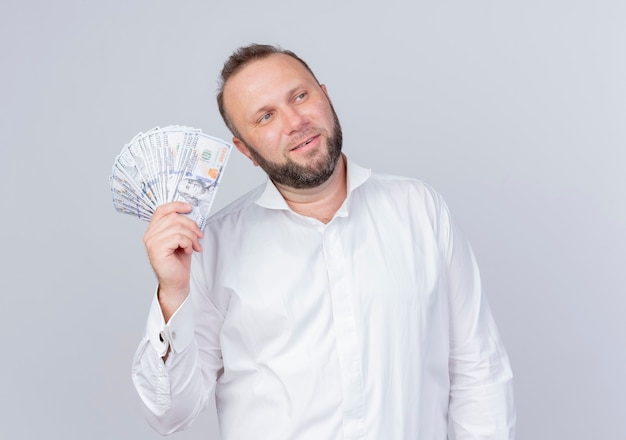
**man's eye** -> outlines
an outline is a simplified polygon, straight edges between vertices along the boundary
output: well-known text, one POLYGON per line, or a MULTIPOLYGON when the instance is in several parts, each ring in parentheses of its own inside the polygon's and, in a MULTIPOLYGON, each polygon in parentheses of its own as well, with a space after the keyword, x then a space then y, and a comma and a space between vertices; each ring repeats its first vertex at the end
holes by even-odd
POLYGON ((308 93, 304 92, 296 96, 296 100, 301 100, 305 98, 307 94, 308 93))
POLYGON ((267 113, 263 115, 259 120, 261 122, 263 122, 269 120, 271 117, 271 113, 267 113))

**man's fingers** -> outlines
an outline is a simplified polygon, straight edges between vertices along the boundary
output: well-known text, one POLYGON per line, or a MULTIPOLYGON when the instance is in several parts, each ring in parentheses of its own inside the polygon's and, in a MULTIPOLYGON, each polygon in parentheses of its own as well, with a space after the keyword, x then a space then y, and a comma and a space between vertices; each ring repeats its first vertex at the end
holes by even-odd
POLYGON ((152 220, 158 221, 162 218, 174 213, 185 214, 191 212, 192 208, 192 205, 188 203, 179 201, 174 201, 158 206, 154 212, 152 216, 152 220))
POLYGON ((191 210, 191 205, 183 202, 170 202, 170 203, 160 206, 155 211, 153 215, 148 228, 145 233, 144 240, 154 236, 158 236, 176 231, 181 226, 193 232, 198 237, 202 237, 202 232, 195 221, 183 215, 191 210))
POLYGON ((154 252, 167 254, 175 252, 179 248, 184 249, 186 253, 190 253, 194 250, 200 252, 202 248, 199 242, 199 236, 197 228, 191 229, 186 225, 181 222, 173 222, 173 223, 157 230, 153 230, 147 233, 144 237, 144 242, 150 253, 154 247, 154 252))

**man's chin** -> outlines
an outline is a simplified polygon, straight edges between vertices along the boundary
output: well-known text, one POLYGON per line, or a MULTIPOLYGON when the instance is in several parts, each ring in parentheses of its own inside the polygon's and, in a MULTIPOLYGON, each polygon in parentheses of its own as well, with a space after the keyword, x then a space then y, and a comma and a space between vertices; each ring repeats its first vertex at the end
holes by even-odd
POLYGON ((320 159, 311 165, 301 165, 292 160, 283 166, 265 170, 269 177, 276 183, 296 189, 307 189, 314 188, 326 182, 333 174, 338 162, 338 158, 325 157, 320 159))

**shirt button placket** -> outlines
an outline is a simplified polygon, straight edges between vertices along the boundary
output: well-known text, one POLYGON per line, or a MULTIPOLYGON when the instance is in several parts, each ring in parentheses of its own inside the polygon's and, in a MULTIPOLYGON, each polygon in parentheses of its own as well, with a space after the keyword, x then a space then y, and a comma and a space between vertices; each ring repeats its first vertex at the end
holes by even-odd
POLYGON ((344 415, 343 420, 345 439, 364 439, 364 396, 358 337, 356 329, 356 319, 350 279, 346 262, 346 257, 341 240, 340 228, 337 221, 332 221, 323 232, 323 248, 332 304, 334 326, 336 343, 341 373, 341 379, 344 404, 344 415))

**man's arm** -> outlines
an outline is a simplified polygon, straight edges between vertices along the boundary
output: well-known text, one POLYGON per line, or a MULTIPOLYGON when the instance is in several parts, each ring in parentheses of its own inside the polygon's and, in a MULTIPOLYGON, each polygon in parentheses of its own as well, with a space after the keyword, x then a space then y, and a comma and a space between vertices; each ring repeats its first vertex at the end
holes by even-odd
POLYGON ((196 270, 197 276, 191 277, 192 257, 193 252, 202 250, 199 241, 202 233, 194 222, 181 214, 191 210, 188 204, 174 202, 158 208, 153 217, 144 238, 149 257, 159 283, 159 290, 152 303, 145 336, 135 354, 132 371, 134 385, 144 404, 146 417, 153 428, 164 435, 187 427, 206 406, 210 392, 215 383, 217 373, 221 368, 221 354, 219 350, 218 331, 221 325, 221 316, 210 301, 199 301, 192 296, 206 287, 202 270, 196 270), (201 322, 202 337, 198 338, 197 322, 201 322))
POLYGON ((484 439, 497 440, 513 440, 516 415, 513 397, 512 374, 509 361, 482 289, 479 271, 474 255, 468 243, 453 224, 448 210, 443 201, 436 197, 435 203, 438 214, 438 233, 440 246, 445 257, 448 270, 450 326, 450 355, 449 359, 450 385, 449 417, 451 429, 456 440, 484 439))
POLYGON ((207 407, 209 398, 223 364, 219 347, 219 329, 222 323, 222 315, 215 309, 210 301, 196 301, 192 285, 192 293, 165 325, 160 308, 155 296, 149 315, 146 334, 137 350, 133 361, 132 376, 135 387, 144 405, 144 414, 150 425, 160 434, 169 434, 189 427, 201 411, 207 407), (163 361, 163 355, 168 352, 167 360, 163 361))

